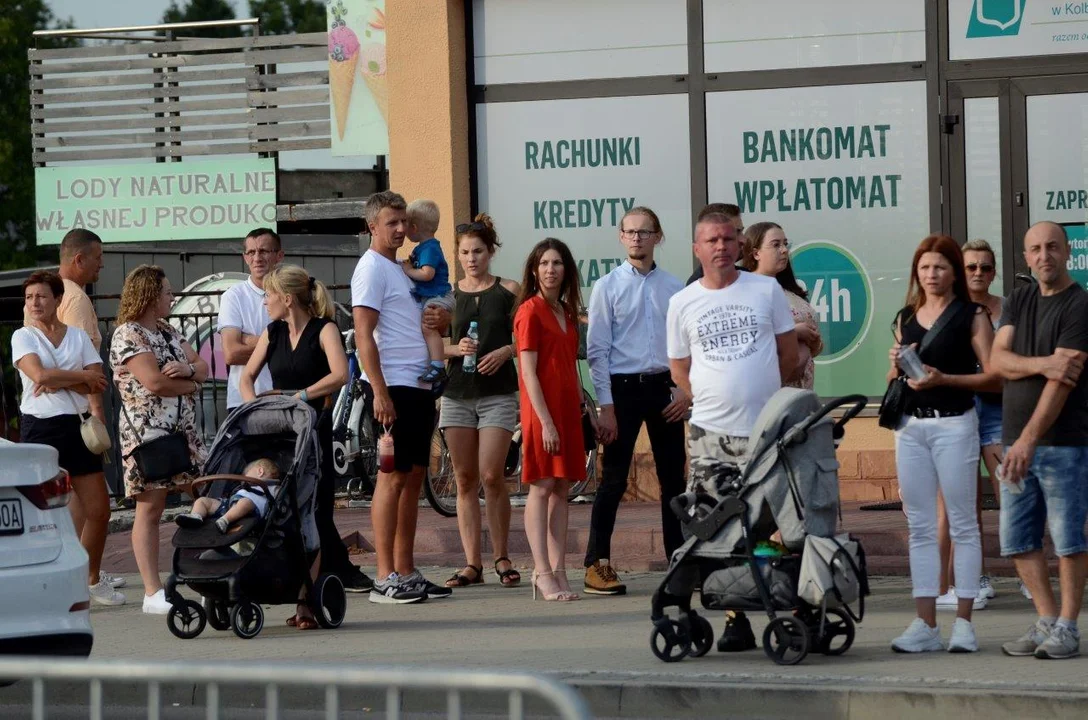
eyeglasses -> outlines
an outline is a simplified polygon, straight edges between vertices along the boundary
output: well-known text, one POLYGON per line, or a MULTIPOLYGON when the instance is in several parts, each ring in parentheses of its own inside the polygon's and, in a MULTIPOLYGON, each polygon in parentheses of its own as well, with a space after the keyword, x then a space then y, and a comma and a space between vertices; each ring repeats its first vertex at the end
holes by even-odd
POLYGON ((790 243, 787 238, 783 240, 775 240, 768 243, 769 248, 776 250, 789 249, 790 243))
POLYGON ((971 263, 966 265, 966 270, 972 273, 980 270, 984 273, 989 273, 995 271, 995 266, 992 264, 971 263))
POLYGON ((637 229, 639 230, 631 229, 624 229, 620 231, 622 236, 628 239, 636 237, 640 240, 646 240, 657 234, 657 232, 653 230, 637 229))
POLYGON ((252 258, 258 256, 264 257, 274 255, 277 251, 265 249, 250 249, 243 252, 245 258, 252 258))
POLYGON ((458 235, 463 235, 472 232, 481 232, 486 230, 486 226, 480 222, 472 222, 470 223, 463 223, 456 226, 455 231, 458 235))

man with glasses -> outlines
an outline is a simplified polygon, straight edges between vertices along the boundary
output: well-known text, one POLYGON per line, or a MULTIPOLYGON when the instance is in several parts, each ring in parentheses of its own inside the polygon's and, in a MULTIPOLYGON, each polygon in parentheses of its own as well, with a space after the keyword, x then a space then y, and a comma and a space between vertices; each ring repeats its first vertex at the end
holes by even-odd
POLYGON ((633 452, 643 424, 647 426, 661 492, 660 498, 665 548, 668 557, 683 543, 679 520, 669 508, 670 499, 683 492, 685 457, 683 420, 688 406, 671 380, 666 345, 665 322, 669 299, 683 287, 681 281, 655 265, 654 250, 664 239, 657 215, 650 208, 634 207, 625 214, 619 223, 619 237, 628 258, 594 285, 589 307, 587 357, 601 413, 598 422, 601 442, 605 444, 602 481, 595 497, 585 561, 584 591, 588 594, 621 595, 627 591, 610 565, 610 543, 620 502, 626 491, 633 452))
MULTIPOLYGON (((741 244, 739 258, 743 257, 744 230, 745 228, 740 209, 737 205, 728 203, 712 203, 705 206, 699 213, 696 219, 696 223, 700 222, 710 215, 719 215, 727 218, 736 230, 737 237, 741 244)), ((703 277, 703 269, 700 265, 688 279, 685 285, 689 285, 703 277)), ((743 272, 747 269, 738 264, 736 269, 743 272)))
MULTIPOLYGON (((271 321, 264 303, 265 292, 263 287, 264 277, 284 258, 279 235, 269 228, 258 228, 251 231, 243 241, 243 259, 250 272, 248 279, 229 288, 221 295, 218 323, 224 359, 229 368, 227 395, 227 410, 232 410, 243 403, 239 388, 241 372, 251 356, 261 334, 271 321)), ((268 368, 264 367, 255 383, 255 390, 258 395, 273 388, 268 368)))

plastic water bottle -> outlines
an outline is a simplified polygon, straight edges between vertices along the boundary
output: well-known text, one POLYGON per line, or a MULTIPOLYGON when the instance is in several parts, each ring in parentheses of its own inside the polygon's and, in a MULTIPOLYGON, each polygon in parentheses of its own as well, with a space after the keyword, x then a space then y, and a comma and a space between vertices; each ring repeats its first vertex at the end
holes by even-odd
MULTIPOLYGON (((462 368, 464 373, 474 373, 476 370, 476 365, 477 357, 476 352, 463 357, 463 361, 462 368)), ((466 336, 474 341, 478 341, 478 326, 476 321, 471 321, 466 336)))

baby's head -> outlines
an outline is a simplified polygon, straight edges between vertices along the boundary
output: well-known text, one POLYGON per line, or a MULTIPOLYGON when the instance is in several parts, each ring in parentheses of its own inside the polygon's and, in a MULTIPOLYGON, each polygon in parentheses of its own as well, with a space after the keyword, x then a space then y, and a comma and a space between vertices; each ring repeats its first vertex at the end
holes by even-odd
POLYGON ((269 459, 262 458, 249 463, 246 467, 244 471, 245 476, 263 480, 279 479, 279 470, 275 463, 269 459))
POLYGON ((409 222, 409 238, 416 243, 432 238, 436 235, 440 221, 440 210, 434 201, 426 199, 417 199, 408 204, 406 210, 409 222))

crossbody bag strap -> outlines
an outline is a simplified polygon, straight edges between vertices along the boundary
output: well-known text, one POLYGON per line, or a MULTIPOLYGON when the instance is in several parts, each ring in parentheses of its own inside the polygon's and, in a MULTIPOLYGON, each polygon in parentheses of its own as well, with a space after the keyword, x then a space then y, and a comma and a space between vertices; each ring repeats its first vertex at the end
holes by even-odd
POLYGON ((964 306, 963 301, 958 298, 955 298, 924 335, 919 345, 918 351, 919 357, 931 345, 940 334, 957 315, 964 306))
MULTIPOLYGON (((61 370, 59 361, 55 353, 55 349, 45 333, 33 326, 26 325, 25 327, 37 335, 44 345, 51 358, 54 363, 55 369, 61 370)), ((67 388, 61 388, 61 390, 72 405, 76 415, 82 419, 86 417, 89 413, 80 410, 73 396, 76 393, 67 388)))
MULTIPOLYGON (((182 404, 182 395, 177 396, 178 401, 178 405, 174 428, 171 432, 176 432, 180 431, 181 424, 182 404)), ((126 404, 122 398, 120 402, 122 413, 132 429, 135 433, 136 429, 127 411, 126 404)), ((174 359, 177 359, 169 342, 164 333, 160 332, 160 336, 166 344, 167 350, 174 359)), ((141 331, 146 333, 146 329, 141 326, 141 331)), ((161 373, 161 365, 159 369, 161 373)), ((141 437, 140 442, 143 442, 141 437)))

